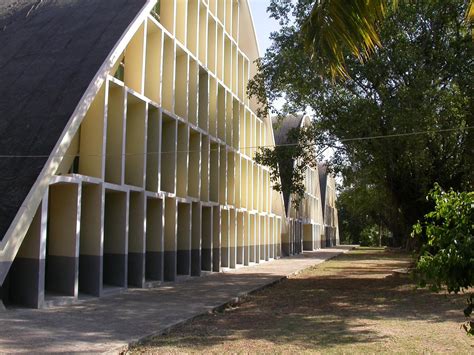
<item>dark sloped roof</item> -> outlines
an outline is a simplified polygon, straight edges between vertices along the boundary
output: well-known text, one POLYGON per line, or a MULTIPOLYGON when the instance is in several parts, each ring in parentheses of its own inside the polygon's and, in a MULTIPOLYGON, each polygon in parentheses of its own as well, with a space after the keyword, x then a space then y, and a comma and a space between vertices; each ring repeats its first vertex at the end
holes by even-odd
MULTIPOLYGON (((298 129, 301 125, 302 120, 304 116, 302 115, 288 115, 282 119, 277 117, 272 118, 275 142, 276 145, 282 145, 292 143, 288 137, 288 133, 293 129, 298 129)), ((290 183, 290 176, 287 177, 285 174, 280 174, 284 199, 285 209, 288 214, 288 210, 290 199, 290 194, 287 187, 290 183)), ((286 160, 282 159, 279 163, 280 172, 285 171, 292 171, 293 164, 293 160, 286 160)))
POLYGON ((20 157, 33 155, 46 156, 50 154, 85 91, 106 58, 134 18, 145 4, 147 0, 0 0, 0 155, 9 157, 0 157, 0 239, 2 239, 18 210, 37 178, 47 159, 43 157, 33 158, 20 157))
POLYGON ((322 210, 323 218, 325 214, 325 208, 324 208, 326 201, 326 190, 328 174, 328 168, 326 164, 325 163, 322 163, 318 164, 318 170, 320 185, 321 203, 323 207, 322 210))
POLYGON ((303 116, 301 115, 293 116, 295 115, 289 115, 281 119, 277 117, 272 118, 273 127, 274 131, 275 143, 277 145, 289 143, 288 138, 288 134, 290 130, 300 127, 303 116))

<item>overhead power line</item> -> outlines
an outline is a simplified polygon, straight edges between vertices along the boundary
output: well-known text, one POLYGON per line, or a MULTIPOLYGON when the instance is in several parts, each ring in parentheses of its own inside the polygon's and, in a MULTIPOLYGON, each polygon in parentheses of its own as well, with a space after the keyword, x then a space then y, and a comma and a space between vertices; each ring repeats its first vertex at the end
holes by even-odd
MULTIPOLYGON (((339 139, 338 141, 342 143, 346 142, 372 140, 392 138, 413 136, 427 134, 469 130, 474 128, 474 126, 468 126, 464 127, 461 127, 445 129, 431 130, 383 135, 339 139)), ((58 156, 60 157, 81 157, 79 156, 88 157, 114 157, 125 156, 148 155, 171 154, 192 153, 196 153, 208 151, 218 151, 218 149, 212 149, 190 150, 183 150, 139 153, 109 154, 66 154, 58 156)), ((295 146, 299 143, 284 143, 286 144, 239 147, 239 151, 248 150, 255 150, 261 148, 288 147, 295 146)), ((0 159, 17 158, 48 158, 52 155, 22 155, 6 154, 4 155, 0 154, 0 159)), ((209 144, 221 144, 218 142, 213 142, 209 144)), ((309 145, 316 145, 313 143, 309 145)))

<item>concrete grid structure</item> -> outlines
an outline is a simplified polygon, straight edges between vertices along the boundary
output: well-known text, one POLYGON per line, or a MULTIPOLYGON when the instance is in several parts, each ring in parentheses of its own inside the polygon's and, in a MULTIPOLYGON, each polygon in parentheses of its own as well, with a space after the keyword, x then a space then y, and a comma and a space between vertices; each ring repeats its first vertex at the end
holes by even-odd
MULTIPOLYGON (((328 173, 325 165, 321 164, 314 168, 307 167, 304 178, 305 192, 298 209, 294 202, 295 195, 283 191, 288 227, 287 232, 282 235, 282 246, 284 255, 291 255, 299 253, 304 250, 308 251, 339 244, 338 223, 337 219, 335 181, 334 177, 328 173)), ((282 119, 274 117, 273 122, 276 145, 282 145, 294 143, 291 136, 292 130, 298 130, 311 122, 309 116, 298 116, 290 115, 282 119)), ((279 164, 280 170, 285 169, 290 172, 295 162, 291 160, 281 160, 279 164)), ((284 191, 289 182, 282 175, 282 184, 284 191)))
MULTIPOLYGON (((0 8, 0 40, 8 54, 2 61, 5 84, 5 100, 1 101, 0 151, 9 157, 0 161, 0 187, 2 198, 0 221, 0 279, 2 301, 36 308, 72 302, 133 287, 149 287, 168 281, 279 258, 282 251, 282 238, 291 234, 286 218, 283 196, 272 190, 268 169, 255 163, 252 158, 256 147, 275 145, 271 119, 256 117, 257 104, 246 96, 247 81, 257 72, 254 62, 259 54, 248 0, 119 0, 112 2, 96 0, 65 0, 61 1, 7 0, 0 8), (29 74, 24 67, 37 69, 29 74)), ((291 245, 292 253, 301 252, 301 247, 291 245)))

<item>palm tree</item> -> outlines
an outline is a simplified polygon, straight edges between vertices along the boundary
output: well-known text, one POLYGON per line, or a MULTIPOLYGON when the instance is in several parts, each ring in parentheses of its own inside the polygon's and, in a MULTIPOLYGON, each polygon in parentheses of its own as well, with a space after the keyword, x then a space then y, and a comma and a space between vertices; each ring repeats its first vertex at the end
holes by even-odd
MULTIPOLYGON (((309 16, 302 29, 306 39, 306 44, 312 55, 316 55, 326 61, 328 68, 333 79, 338 77, 347 78, 349 75, 346 69, 344 55, 346 49, 362 61, 368 59, 374 52, 376 48, 381 46, 377 24, 385 18, 390 9, 396 9, 399 0, 316 0, 309 16)), ((470 0, 466 14, 466 20, 471 24, 474 20, 474 0, 470 0)))

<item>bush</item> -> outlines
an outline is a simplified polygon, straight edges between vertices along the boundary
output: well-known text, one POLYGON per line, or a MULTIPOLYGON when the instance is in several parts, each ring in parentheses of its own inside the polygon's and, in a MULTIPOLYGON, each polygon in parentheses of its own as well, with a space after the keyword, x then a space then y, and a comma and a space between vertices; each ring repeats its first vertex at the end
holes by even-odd
MULTIPOLYGON (((420 286, 428 286, 437 291, 445 286, 450 293, 457 293, 461 291, 465 291, 474 285, 474 192, 456 192, 452 190, 444 192, 439 185, 435 183, 435 187, 430 192, 427 198, 435 202, 434 210, 425 215, 423 221, 416 224, 413 228, 412 236, 421 236, 425 243, 421 250, 416 266, 416 270, 420 286)), ((463 326, 469 334, 474 335, 474 323, 468 320, 463 326)), ((473 309, 472 294, 468 300, 468 306, 465 310, 466 317, 470 317, 473 309)))

